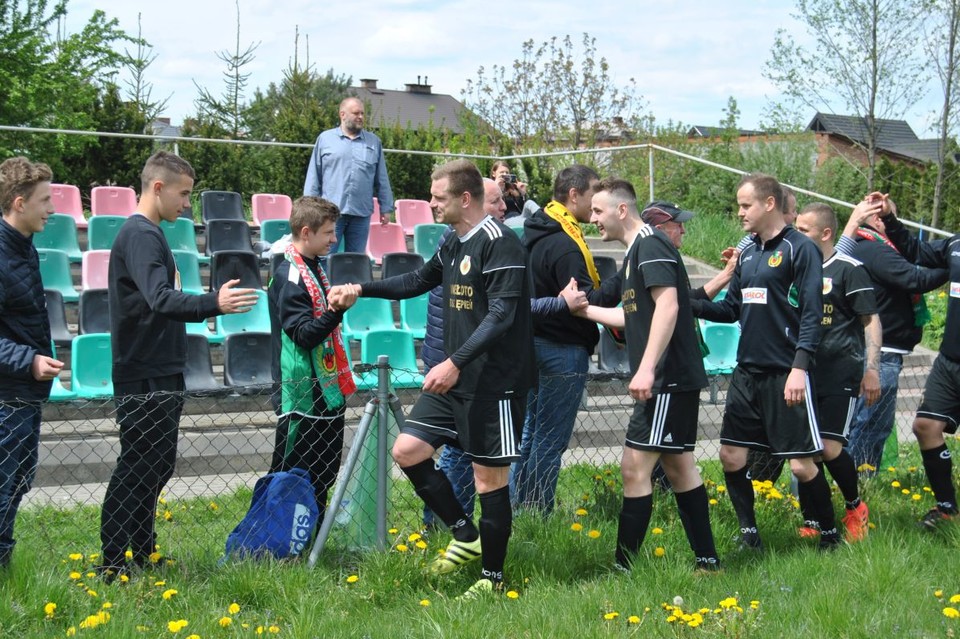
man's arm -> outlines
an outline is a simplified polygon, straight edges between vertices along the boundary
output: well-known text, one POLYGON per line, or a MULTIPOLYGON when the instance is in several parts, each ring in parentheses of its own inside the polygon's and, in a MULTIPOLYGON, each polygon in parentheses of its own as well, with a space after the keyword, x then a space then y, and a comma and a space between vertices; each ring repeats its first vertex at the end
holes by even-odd
POLYGON ((794 283, 798 289, 800 317, 799 332, 793 364, 794 369, 808 370, 820 339, 823 314, 823 282, 822 255, 817 247, 811 242, 804 242, 798 246, 794 260, 794 283))
POLYGON ((677 298, 678 292, 676 288, 670 287, 654 287, 649 289, 656 306, 651 321, 650 332, 646 346, 636 373, 631 380, 628 387, 630 395, 638 401, 646 401, 652 397, 652 388, 654 384, 656 368, 664 353, 675 330, 679 307, 677 298))
POLYGON ((740 252, 737 248, 728 248, 723 251, 723 256, 725 260, 724 268, 702 287, 691 292, 691 296, 700 299, 711 300, 716 297, 718 293, 729 285, 736 267, 740 252))
POLYGON ((321 138, 322 137, 318 136, 308 164, 306 176, 303 191, 303 195, 308 196, 320 196, 322 192, 321 138))
POLYGON ((381 212, 382 215, 394 210, 394 200, 385 161, 385 157, 382 144, 378 142, 379 157, 376 172, 374 176, 374 191, 377 195, 381 212))
POLYGON ((879 398, 881 392, 879 374, 882 340, 882 327, 878 313, 867 316, 860 316, 864 327, 866 365, 859 393, 864 397, 867 406, 873 405, 879 398))
POLYGON ((318 318, 314 317, 312 300, 295 266, 290 265, 288 273, 278 273, 287 276, 286 281, 275 280, 273 285, 279 288, 277 296, 277 314, 282 329, 295 344, 309 350, 317 347, 331 334, 343 318, 343 311, 329 309, 318 318))
MULTIPOLYGON (((421 267, 415 271, 381 280, 377 280, 361 283, 356 291, 358 296, 371 297, 387 299, 405 299, 415 297, 429 291, 436 286, 442 283, 442 268, 440 254, 437 253, 421 267)), ((339 295, 342 287, 336 286, 331 289, 331 295, 339 295)))

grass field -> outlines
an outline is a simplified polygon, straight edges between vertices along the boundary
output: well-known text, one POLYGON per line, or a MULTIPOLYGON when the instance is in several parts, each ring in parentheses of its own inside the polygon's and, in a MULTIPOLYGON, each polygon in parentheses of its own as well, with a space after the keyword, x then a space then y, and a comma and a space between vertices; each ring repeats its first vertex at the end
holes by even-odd
MULTIPOLYGON (((355 553, 334 542, 314 571, 301 562, 242 561, 218 566, 224 539, 249 502, 249 490, 216 499, 165 504, 157 519, 160 541, 179 561, 134 574, 129 582, 107 586, 89 572, 96 563, 98 508, 30 508, 21 513, 13 570, 0 578, 0 636, 7 637, 317 637, 695 637, 945 637, 960 633, 960 620, 952 616, 960 607, 960 526, 931 534, 915 527, 916 518, 933 504, 914 448, 904 451, 900 466, 882 470, 862 485, 875 527, 866 541, 824 555, 794 533, 800 519, 786 484, 758 488, 758 513, 767 551, 759 556, 738 556, 735 551, 736 522, 715 463, 704 464, 716 538, 725 569, 719 575, 696 575, 671 494, 657 493, 652 525, 632 574, 624 575, 611 569, 619 495, 617 469, 578 467, 564 471, 563 504, 547 520, 524 512, 516 518, 507 566, 507 593, 467 603, 454 599, 475 581, 480 568, 474 564, 449 577, 428 580, 421 569, 449 539, 445 533, 418 539, 417 511, 391 514, 390 551, 355 553), (592 479, 593 489, 582 493, 582 478, 592 479)), ((396 491, 409 491, 405 482, 397 482, 396 491)))

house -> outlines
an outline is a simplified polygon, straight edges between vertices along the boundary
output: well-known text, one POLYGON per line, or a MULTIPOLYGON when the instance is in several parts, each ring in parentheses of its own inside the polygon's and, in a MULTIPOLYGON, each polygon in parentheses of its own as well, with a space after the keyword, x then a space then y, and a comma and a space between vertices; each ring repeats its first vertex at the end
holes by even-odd
MULTIPOLYGON (((710 126, 696 125, 691 127, 687 132, 687 138, 719 138, 723 136, 727 133, 727 129, 719 126, 710 126)), ((742 142, 754 138, 769 135, 763 131, 741 129, 737 129, 737 138, 742 142)))
POLYGON ((374 129, 396 125, 414 128, 432 126, 458 134, 463 132, 459 114, 467 107, 450 95, 433 93, 426 77, 422 81, 418 75, 416 83, 407 83, 403 91, 378 88, 376 79, 360 79, 360 87, 350 87, 349 92, 364 101, 369 107, 366 120, 369 128, 374 129))
MULTIPOLYGON (((806 129, 815 134, 817 147, 817 166, 821 165, 830 157, 842 156, 863 165, 867 164, 866 148, 868 135, 867 123, 865 117, 827 114, 817 112, 806 129)), ((920 139, 905 120, 876 119, 877 132, 876 149, 878 156, 884 156, 896 162, 903 162, 919 166, 937 162, 940 143, 938 139, 920 139)), ((956 154, 951 154, 950 158, 957 162, 956 154)))

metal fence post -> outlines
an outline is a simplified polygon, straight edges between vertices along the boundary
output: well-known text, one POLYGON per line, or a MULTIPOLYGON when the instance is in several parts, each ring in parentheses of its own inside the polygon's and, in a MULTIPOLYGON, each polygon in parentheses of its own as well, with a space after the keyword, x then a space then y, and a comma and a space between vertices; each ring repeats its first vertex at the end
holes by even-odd
POLYGON ((649 182, 649 201, 655 201, 655 196, 654 171, 655 170, 654 159, 654 148, 652 144, 648 148, 648 160, 649 182))
POLYGON ((382 550, 387 547, 387 532, 386 521, 387 513, 388 467, 387 446, 390 409, 389 362, 389 357, 381 354, 378 358, 378 387, 377 391, 379 412, 377 450, 377 491, 376 495, 377 515, 377 547, 382 550))

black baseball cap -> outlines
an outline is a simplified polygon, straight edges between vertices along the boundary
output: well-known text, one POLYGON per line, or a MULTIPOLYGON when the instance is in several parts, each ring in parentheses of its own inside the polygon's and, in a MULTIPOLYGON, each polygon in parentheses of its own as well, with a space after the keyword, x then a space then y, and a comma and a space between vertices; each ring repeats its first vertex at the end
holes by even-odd
POLYGON ((695 214, 693 212, 681 209, 676 205, 672 203, 664 201, 654 201, 647 204, 641 213, 641 217, 644 222, 655 226, 661 224, 671 221, 682 223, 686 222, 693 218, 695 214))

